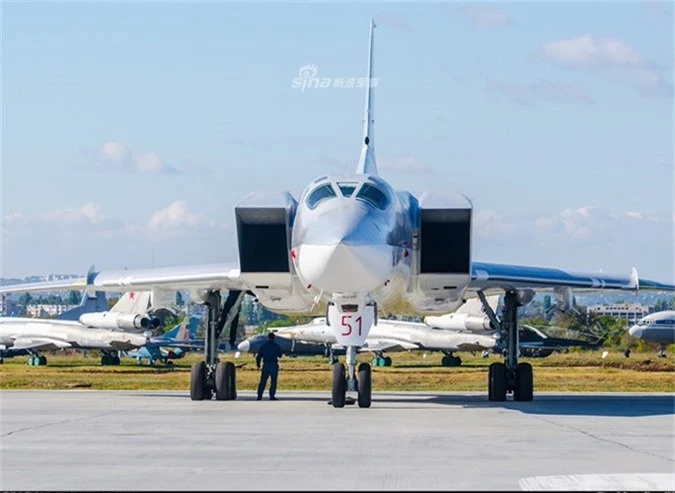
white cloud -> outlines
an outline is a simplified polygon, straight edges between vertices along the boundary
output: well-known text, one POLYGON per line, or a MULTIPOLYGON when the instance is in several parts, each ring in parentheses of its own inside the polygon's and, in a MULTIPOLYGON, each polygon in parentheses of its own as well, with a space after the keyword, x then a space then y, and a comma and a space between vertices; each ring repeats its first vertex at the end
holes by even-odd
POLYGON ((660 74, 656 65, 635 49, 617 38, 595 38, 587 33, 575 38, 568 38, 547 42, 541 45, 537 51, 537 55, 541 58, 559 63, 572 68, 600 71, 624 78, 639 88, 641 94, 647 96, 662 96, 672 94, 672 85, 660 74))
POLYGON ((135 152, 129 148, 126 144, 118 141, 107 141, 102 144, 96 154, 97 167, 109 171, 159 175, 175 174, 183 171, 165 162, 155 152, 135 152))
POLYGON ((102 222, 105 218, 101 204, 90 202, 83 205, 79 210, 85 217, 87 217, 92 224, 96 224, 102 222))
POLYGON ((122 161, 127 159, 131 154, 129 148, 124 144, 120 142, 108 141, 110 142, 106 142, 101 146, 100 153, 102 159, 114 161, 122 161))
POLYGON ((198 224, 202 221, 202 216, 196 213, 192 213, 188 212, 187 205, 185 201, 175 201, 165 208, 158 210, 151 216, 147 222, 147 227, 151 230, 174 230, 187 227, 192 227, 198 224))
POLYGON ((564 234, 571 239, 585 239, 589 238, 599 230, 608 227, 611 222, 615 221, 615 217, 601 209, 589 207, 582 207, 575 209, 566 209, 559 214, 550 216, 546 216, 536 219, 534 224, 537 230, 543 233, 564 234))
POLYGON ((507 26, 512 24, 512 19, 503 11, 499 8, 485 5, 475 6, 465 7, 457 9, 458 13, 470 21, 473 26, 481 29, 503 26, 507 26))
MULTIPOLYGON (((106 218, 101 205, 93 202, 89 202, 78 208, 68 208, 56 209, 45 212, 39 216, 39 220, 47 222, 54 222, 55 224, 68 225, 72 226, 77 224, 86 225, 98 225, 103 223, 106 218)), ((29 221, 34 222, 36 218, 30 219, 29 217, 29 221)))
POLYGON ((590 65, 595 66, 599 65, 644 67, 647 61, 634 49, 617 39, 595 39, 588 33, 575 38, 570 38, 544 43, 540 48, 540 55, 546 58, 574 65, 590 65))
POLYGON ((516 225, 509 220, 505 219, 503 215, 500 212, 492 210, 479 210, 474 214, 473 221, 473 230, 476 235, 482 237, 490 237, 508 234, 512 233, 516 231, 516 225))
POLYGON ((184 201, 177 201, 152 214, 145 220, 135 215, 128 221, 108 216, 101 204, 89 202, 80 206, 60 208, 33 214, 25 214, 18 212, 7 213, 2 216, 2 257, 6 275, 25 275, 63 271, 81 273, 90 265, 95 264, 99 268, 149 268, 154 260, 157 266, 230 261, 236 259, 236 241, 229 226, 206 218, 199 213, 190 211, 184 201))

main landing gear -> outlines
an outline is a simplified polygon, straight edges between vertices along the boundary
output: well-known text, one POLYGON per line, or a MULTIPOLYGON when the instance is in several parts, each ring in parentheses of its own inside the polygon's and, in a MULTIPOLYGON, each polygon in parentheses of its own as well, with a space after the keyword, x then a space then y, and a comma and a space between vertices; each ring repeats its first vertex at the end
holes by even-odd
POLYGON ((111 365, 116 366, 120 364, 120 359, 117 353, 110 353, 102 350, 102 354, 101 363, 104 367, 105 366, 111 365))
POLYGON ((454 367, 461 366, 462 362, 461 357, 455 356, 450 352, 443 351, 444 356, 441 361, 443 367, 454 367))
POLYGON ((239 311, 245 292, 241 291, 230 291, 226 300, 221 309, 221 295, 219 291, 209 291, 205 297, 204 303, 207 307, 207 317, 204 353, 205 360, 194 363, 191 369, 190 388, 190 396, 192 400, 201 400, 210 399, 215 395, 216 400, 233 400, 237 398, 235 366, 232 362, 219 362, 217 356, 220 337, 223 332, 229 331, 230 337, 230 345, 234 344, 234 338, 238 323, 239 311))
POLYGON ((508 392, 512 392, 514 400, 521 401, 533 401, 533 375, 532 366, 528 363, 518 363, 519 338, 517 310, 519 306, 524 305, 521 294, 512 290, 505 292, 503 317, 500 323, 487 302, 483 292, 479 290, 478 294, 489 317, 494 326, 499 328, 502 335, 506 341, 506 352, 505 361, 493 363, 489 366, 488 383, 488 400, 493 401, 505 401, 508 392))
POLYGON ((372 366, 381 366, 388 367, 392 365, 392 361, 391 357, 385 356, 381 353, 376 353, 371 362, 372 362, 372 366))
POLYGON ((36 353, 34 354, 30 354, 28 359, 27 361, 27 365, 32 366, 43 366, 47 365, 47 359, 45 355, 41 356, 36 353))

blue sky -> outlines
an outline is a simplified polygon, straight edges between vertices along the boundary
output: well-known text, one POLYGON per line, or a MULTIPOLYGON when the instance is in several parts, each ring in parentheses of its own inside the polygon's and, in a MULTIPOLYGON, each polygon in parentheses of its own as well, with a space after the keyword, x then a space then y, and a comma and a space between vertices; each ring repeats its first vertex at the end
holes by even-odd
POLYGON ((2 3, 2 276, 85 271, 90 264, 105 268, 161 266, 236 259, 232 209, 238 199, 253 189, 300 191, 311 178, 351 167, 358 156, 364 91, 357 88, 292 88, 302 66, 315 65, 318 77, 348 78, 365 76, 369 18, 376 18, 376 148, 381 174, 401 190, 459 190, 474 201, 475 259, 626 273, 635 264, 643 276, 673 280, 673 4, 647 1, 632 3, 320 3, 316 4, 152 3, 2 3))

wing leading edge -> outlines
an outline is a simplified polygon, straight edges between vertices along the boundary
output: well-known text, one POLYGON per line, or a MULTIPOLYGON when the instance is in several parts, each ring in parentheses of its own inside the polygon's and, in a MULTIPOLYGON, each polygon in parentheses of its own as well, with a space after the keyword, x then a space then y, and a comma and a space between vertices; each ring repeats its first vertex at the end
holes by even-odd
POLYGON ((637 291, 641 289, 669 291, 675 291, 675 285, 648 280, 640 280, 635 268, 630 276, 623 276, 601 273, 586 273, 572 272, 555 268, 473 262, 471 280, 468 287, 472 291, 484 290, 527 289, 527 288, 541 290, 569 287, 578 290, 620 290, 637 291))
POLYGON ((96 272, 91 271, 87 277, 77 278, 66 281, 9 285, 0 287, 0 293, 81 289, 94 289, 102 291, 122 291, 149 290, 153 288, 178 289, 222 289, 227 290, 242 289, 243 285, 240 276, 240 271, 237 263, 219 263, 189 266, 130 270, 115 270, 96 272))

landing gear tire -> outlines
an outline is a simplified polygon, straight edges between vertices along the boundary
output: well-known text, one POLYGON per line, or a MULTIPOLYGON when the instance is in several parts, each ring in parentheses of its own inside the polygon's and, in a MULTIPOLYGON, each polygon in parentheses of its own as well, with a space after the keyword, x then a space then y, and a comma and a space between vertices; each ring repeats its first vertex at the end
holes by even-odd
POLYGON ((345 368, 344 364, 340 362, 336 362, 332 368, 332 405, 336 408, 341 408, 345 406, 346 398, 346 390, 347 384, 345 374, 345 368))
POLYGON ((167 361, 166 364, 167 367, 172 368, 174 367, 174 362, 172 361, 167 361))
POLYGON ((112 365, 119 366, 120 364, 120 358, 117 356, 115 356, 110 359, 112 360, 111 363, 112 365))
POLYGON ((47 358, 44 356, 40 356, 38 359, 38 365, 43 366, 47 365, 47 358))
POLYGON ((101 364, 102 366, 106 366, 111 364, 110 357, 106 355, 103 355, 101 359, 101 364))
POLYGON ((506 401, 507 385, 507 372, 506 365, 500 362, 496 362, 491 364, 489 368, 488 387, 488 397, 490 401, 506 401))
POLYGON ((233 394, 235 391, 233 387, 235 367, 232 362, 220 362, 216 364, 215 377, 215 392, 216 400, 231 400, 234 398, 233 394))
POLYGON ((363 363, 359 365, 358 374, 358 406, 361 408, 369 408, 371 405, 371 391, 372 387, 371 372, 371 366, 367 363, 363 363))
POLYGON ((384 366, 389 367, 392 365, 392 361, 391 357, 385 357, 384 360, 384 366))
POLYGON ((237 400, 236 379, 236 366, 231 362, 226 363, 231 366, 231 370, 229 373, 230 377, 229 381, 230 395, 230 400, 237 400))
POLYGON ((514 399, 518 401, 533 401, 533 375, 532 366, 528 363, 519 363, 516 368, 516 386, 514 392, 514 399))
POLYGON ((190 394, 191 400, 203 400, 207 398, 206 373, 206 365, 204 361, 193 363, 191 368, 190 387, 190 394))
POLYGON ((442 366, 447 367, 454 367, 461 366, 462 361, 460 357, 452 356, 444 356, 442 359, 442 366))

